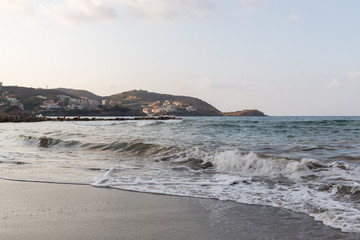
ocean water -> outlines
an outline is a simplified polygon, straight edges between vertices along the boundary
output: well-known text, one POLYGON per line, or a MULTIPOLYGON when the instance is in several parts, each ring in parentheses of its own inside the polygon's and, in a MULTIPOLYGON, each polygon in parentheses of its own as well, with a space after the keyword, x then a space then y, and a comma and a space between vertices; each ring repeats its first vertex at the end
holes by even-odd
POLYGON ((0 178, 5 179, 76 184, 86 184, 96 187, 105 187, 144 192, 227 200, 243 203, 264 205, 288 209, 292 211, 304 213, 329 226, 340 229, 345 232, 360 232, 360 117, 188 117, 178 120, 68 122, 0 123, 0 178))

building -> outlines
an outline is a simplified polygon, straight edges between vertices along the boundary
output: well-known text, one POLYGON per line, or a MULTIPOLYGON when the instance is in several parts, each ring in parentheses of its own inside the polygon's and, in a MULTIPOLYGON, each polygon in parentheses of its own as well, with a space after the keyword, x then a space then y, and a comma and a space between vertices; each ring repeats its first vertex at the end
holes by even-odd
POLYGON ((9 97, 8 96, 7 101, 10 102, 10 106, 15 106, 23 110, 24 110, 24 107, 22 103, 18 100, 15 98, 9 97))
POLYGON ((151 109, 149 108, 143 108, 143 112, 148 115, 151 115, 151 109))
POLYGON ((108 105, 108 100, 104 99, 101 101, 101 105, 106 106, 108 105))
POLYGON ((172 104, 178 107, 182 107, 183 105, 183 103, 179 101, 173 101, 172 104))
POLYGON ((126 96, 128 97, 124 100, 134 100, 138 99, 137 96, 135 96, 129 95, 131 96, 126 96))
POLYGON ((40 108, 47 110, 56 110, 61 109, 61 107, 52 101, 48 101, 44 102, 41 106, 40 104, 40 108))
POLYGON ((198 111, 196 108, 190 105, 187 107, 186 106, 186 110, 190 112, 193 112, 198 111))
POLYGON ((56 97, 63 101, 64 99, 69 98, 70 100, 70 97, 65 95, 56 95, 56 97))
POLYGON ((47 98, 47 97, 40 95, 39 95, 36 97, 42 99, 46 100, 47 98))

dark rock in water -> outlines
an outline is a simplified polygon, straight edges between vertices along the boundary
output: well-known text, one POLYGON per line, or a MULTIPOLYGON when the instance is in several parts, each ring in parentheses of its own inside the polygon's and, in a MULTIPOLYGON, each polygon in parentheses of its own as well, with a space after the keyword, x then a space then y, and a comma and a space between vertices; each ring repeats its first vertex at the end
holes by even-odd
POLYGON ((224 112, 223 115, 226 116, 268 116, 266 115, 262 112, 258 110, 254 110, 256 109, 252 110, 245 110, 233 112, 224 112))

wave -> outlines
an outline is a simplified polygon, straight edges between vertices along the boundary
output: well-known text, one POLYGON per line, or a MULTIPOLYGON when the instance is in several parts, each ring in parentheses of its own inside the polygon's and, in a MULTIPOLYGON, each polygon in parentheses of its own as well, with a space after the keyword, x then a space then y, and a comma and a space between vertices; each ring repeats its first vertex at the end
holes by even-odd
POLYGON ((108 187, 135 191, 182 196, 188 196, 206 198, 215 198, 221 200, 230 200, 250 204, 257 204, 285 208, 298 212, 303 212, 328 225, 350 232, 360 232, 360 210, 358 206, 360 199, 360 170, 357 166, 341 162, 336 162, 325 164, 315 159, 290 159, 263 155, 253 152, 242 152, 237 150, 207 151, 198 148, 182 149, 171 157, 159 162, 165 164, 160 167, 145 167, 138 169, 111 169, 103 176, 93 180, 92 186, 101 187, 108 187))
POLYGON ((183 120, 179 119, 171 119, 169 120, 133 120, 115 121, 117 120, 111 121, 103 121, 83 122, 73 122, 74 125, 87 126, 110 126, 127 124, 136 125, 134 126, 143 127, 152 125, 167 124, 175 124, 183 122, 183 120))
POLYGON ((40 147, 44 148, 48 148, 57 145, 63 147, 72 147, 81 145, 81 142, 77 141, 66 141, 58 139, 48 137, 42 136, 44 137, 37 137, 21 135, 20 134, 19 138, 30 144, 37 145, 40 147))
POLYGON ((85 150, 100 151, 109 151, 116 152, 120 154, 135 156, 156 156, 160 157, 159 161, 163 161, 182 151, 178 147, 166 146, 162 146, 157 144, 147 143, 135 140, 127 142, 98 143, 90 143, 78 141, 73 140, 69 141, 48 137, 39 137, 20 135, 19 138, 31 145, 37 146, 41 148, 61 147, 64 148, 80 148, 85 150))

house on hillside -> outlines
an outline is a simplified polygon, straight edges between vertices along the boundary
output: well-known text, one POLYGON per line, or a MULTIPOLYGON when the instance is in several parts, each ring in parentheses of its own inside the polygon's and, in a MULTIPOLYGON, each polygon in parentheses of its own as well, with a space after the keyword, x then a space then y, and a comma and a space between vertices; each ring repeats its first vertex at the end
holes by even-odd
POLYGON ((189 112, 193 112, 198 111, 196 108, 190 105, 187 107, 186 106, 186 110, 189 112))
POLYGON ((24 110, 24 106, 23 105, 20 101, 21 100, 17 100, 17 99, 12 97, 8 97, 7 100, 10 104, 10 106, 14 106, 20 108, 22 110, 24 110))
POLYGON ((148 115, 151 115, 151 109, 149 108, 145 108, 147 107, 143 108, 143 112, 148 115))
POLYGON ((56 97, 63 101, 64 100, 67 98, 70 98, 68 99, 72 98, 66 95, 56 95, 56 97))
POLYGON ((57 104, 53 102, 55 101, 48 101, 44 102, 41 106, 40 104, 40 108, 47 110, 57 110, 62 108, 57 104))
POLYGON ((183 105, 183 103, 179 101, 173 101, 172 104, 178 107, 182 107, 183 105))
POLYGON ((46 97, 41 95, 37 95, 37 98, 45 100, 48 98, 46 97))

